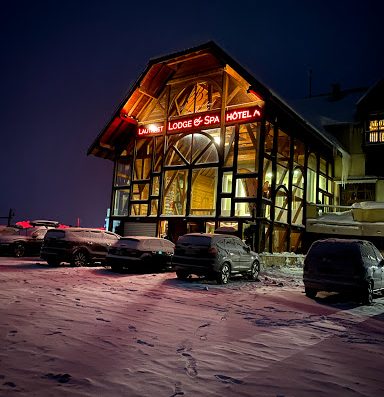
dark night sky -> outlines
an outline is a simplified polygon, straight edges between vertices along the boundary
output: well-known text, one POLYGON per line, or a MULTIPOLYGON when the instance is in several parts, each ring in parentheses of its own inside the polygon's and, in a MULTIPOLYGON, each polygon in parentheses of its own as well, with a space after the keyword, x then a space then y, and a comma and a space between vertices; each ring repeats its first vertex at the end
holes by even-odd
POLYGON ((382 21, 384 4, 381 0, 265 1, 154 1, 138 2, 118 0, 100 1, 77 0, 45 1, 1 1, 0 22, 0 135, 0 216, 6 216, 10 207, 16 211, 15 221, 26 219, 56 219, 68 224, 75 224, 78 216, 83 226, 102 226, 109 203, 111 190, 112 162, 85 155, 88 148, 106 123, 132 84, 144 69, 149 59, 175 52, 213 40, 255 76, 281 96, 288 99, 304 97, 308 90, 308 69, 313 68, 313 94, 325 92, 337 81, 345 88, 371 85, 384 76, 384 57, 382 21))

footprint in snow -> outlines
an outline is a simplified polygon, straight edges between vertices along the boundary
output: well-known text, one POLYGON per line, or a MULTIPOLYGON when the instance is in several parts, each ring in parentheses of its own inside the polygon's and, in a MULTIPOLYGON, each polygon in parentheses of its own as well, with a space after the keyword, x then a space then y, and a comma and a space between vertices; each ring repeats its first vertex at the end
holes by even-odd
POLYGON ((152 347, 154 347, 154 345, 145 341, 139 339, 138 338, 137 343, 145 345, 152 347))
POLYGON ((3 383, 4 386, 8 386, 14 388, 16 387, 16 384, 13 382, 8 381, 3 383))
POLYGON ((60 383, 66 383, 70 381, 71 377, 71 375, 67 373, 63 374, 57 374, 50 373, 43 375, 42 378, 51 379, 51 380, 55 380, 60 383))
POLYGON ((112 321, 101 318, 96 318, 96 320, 106 322, 110 322, 112 321))
POLYGON ((228 376, 217 374, 219 375, 215 375, 215 379, 216 378, 222 382, 225 383, 241 384, 245 383, 242 381, 228 376))

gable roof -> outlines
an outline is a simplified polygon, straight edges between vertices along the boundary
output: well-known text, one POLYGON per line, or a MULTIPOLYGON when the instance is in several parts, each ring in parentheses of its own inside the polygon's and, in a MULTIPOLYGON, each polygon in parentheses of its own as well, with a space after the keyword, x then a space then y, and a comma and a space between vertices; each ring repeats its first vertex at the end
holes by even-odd
POLYGON ((315 125, 309 122, 275 93, 255 78, 242 66, 225 52, 212 40, 199 46, 150 60, 146 68, 129 90, 127 95, 121 102, 105 127, 99 134, 88 150, 88 155, 92 155, 113 160, 121 153, 122 149, 132 142, 138 122, 136 117, 145 106, 154 98, 158 97, 170 79, 180 78, 193 75, 203 71, 213 70, 219 68, 225 68, 241 78, 249 86, 245 90, 251 88, 259 94, 263 100, 275 105, 288 117, 293 120, 314 137, 315 141, 319 141, 331 151, 335 148, 341 153, 346 152, 336 138, 327 134, 315 125))

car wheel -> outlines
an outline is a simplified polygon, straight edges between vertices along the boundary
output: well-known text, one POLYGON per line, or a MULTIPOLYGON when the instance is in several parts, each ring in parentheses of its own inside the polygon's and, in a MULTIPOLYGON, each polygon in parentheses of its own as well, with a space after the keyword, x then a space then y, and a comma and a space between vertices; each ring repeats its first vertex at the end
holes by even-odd
POLYGON ((227 284, 230 276, 230 267, 228 263, 224 263, 222 266, 220 271, 217 275, 217 276, 216 280, 218 284, 227 284))
POLYGON ((26 248, 24 244, 20 242, 17 242, 13 247, 13 255, 16 257, 23 257, 25 254, 26 248))
POLYGON ((362 292, 362 303, 365 305, 371 305, 373 302, 373 286, 371 282, 368 282, 362 292))
POLYGON ((312 299, 316 297, 317 293, 317 291, 315 289, 311 288, 305 287, 305 294, 307 297, 312 299))
POLYGON ((255 281, 257 280, 259 275, 260 269, 260 264, 258 261, 254 261, 251 266, 248 276, 249 279, 255 281))
POLYGON ((72 256, 71 265, 77 267, 86 266, 88 263, 89 262, 88 255, 85 251, 81 250, 77 250, 79 251, 75 251, 72 256))
POLYGON ((185 271, 181 270, 176 270, 176 274, 177 278, 181 280, 185 280, 189 277, 189 273, 185 271))

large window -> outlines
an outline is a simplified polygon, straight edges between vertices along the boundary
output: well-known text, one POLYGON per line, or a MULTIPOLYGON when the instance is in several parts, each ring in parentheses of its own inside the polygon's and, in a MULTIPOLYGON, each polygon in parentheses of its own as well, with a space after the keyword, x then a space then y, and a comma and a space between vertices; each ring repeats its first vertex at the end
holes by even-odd
POLYGON ((165 215, 186 215, 187 192, 188 190, 188 170, 174 170, 172 171, 166 171, 164 177, 163 207, 162 212, 165 215))
POLYGON ((114 185, 118 187, 119 186, 128 186, 130 185, 131 171, 131 158, 125 157, 123 157, 118 160, 116 164, 115 175, 115 181, 114 185))
POLYGON ((289 204, 288 195, 288 190, 283 186, 281 186, 276 192, 275 213, 275 220, 279 222, 286 223, 288 222, 288 202, 289 204))
POLYGON ((162 214, 166 215, 187 216, 185 215, 200 216, 215 216, 218 170, 217 165, 219 161, 217 147, 219 143, 219 129, 212 129, 196 133, 172 135, 168 137, 168 150, 166 155, 164 179, 163 184, 163 199, 162 214))
POLYGON ((276 184, 278 186, 283 185, 288 189, 289 181, 289 170, 290 148, 290 137, 285 133, 279 129, 278 133, 277 146, 277 161, 276 184))
POLYGON ((216 194, 217 178, 217 168, 203 168, 201 169, 196 169, 192 170, 192 180, 191 197, 190 214, 199 216, 204 215, 215 215, 216 194))
POLYGON ((348 183, 343 187, 341 187, 341 205, 345 205, 349 206, 356 202, 369 201, 375 201, 375 183, 348 183))
MULTIPOLYGON (((333 178, 333 171, 332 164, 324 158, 320 157, 319 176, 319 200, 321 204, 328 205, 333 204, 334 187, 333 178)), ((324 210, 326 211, 329 209, 325 208, 324 210)))
POLYGON ((307 177, 307 200, 308 202, 317 203, 317 158, 315 154, 311 153, 309 156, 308 160, 307 177))
POLYGON ((303 217, 304 195, 304 180, 303 171, 301 167, 298 166, 294 168, 293 172, 292 195, 292 206, 291 204, 292 212, 292 224, 296 224, 300 225, 303 224, 303 217))
POLYGON ((259 139, 260 123, 252 123, 239 126, 238 148, 237 169, 238 173, 256 173, 258 169, 258 143, 259 139))
POLYGON ((153 143, 153 138, 149 138, 145 139, 138 139, 136 142, 136 152, 134 161, 133 180, 146 180, 150 178, 152 159, 154 146, 153 143))
POLYGON ((127 216, 128 214, 128 206, 130 191, 129 189, 120 189, 115 191, 114 196, 114 200, 113 215, 120 216, 127 216))
POLYGON ((227 127, 226 129, 225 138, 224 159, 224 166, 227 167, 231 167, 233 166, 234 156, 235 134, 235 127, 231 126, 233 127, 227 127))

